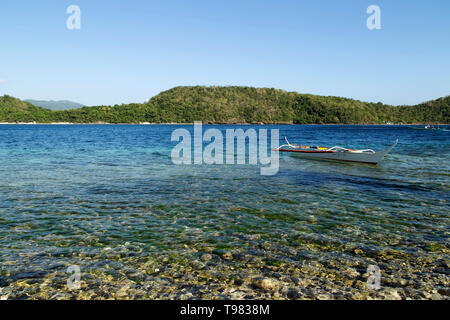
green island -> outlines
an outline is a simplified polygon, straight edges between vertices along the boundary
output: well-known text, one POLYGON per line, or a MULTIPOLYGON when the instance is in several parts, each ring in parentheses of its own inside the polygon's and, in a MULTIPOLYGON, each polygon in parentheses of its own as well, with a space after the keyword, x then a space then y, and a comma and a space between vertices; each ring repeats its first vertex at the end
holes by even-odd
POLYGON ((126 123, 192 123, 196 121, 221 124, 243 123, 260 124, 281 123, 292 124, 369 124, 402 123, 450 123, 450 96, 444 97, 412 106, 394 106, 381 103, 372 103, 339 97, 313 95, 268 88, 239 87, 235 86, 224 87, 186 86, 175 88, 162 92, 145 103, 134 103, 110 106, 97 106, 57 111, 35 106, 29 103, 7 95, 0 97, 0 122, 7 123, 111 123, 115 124, 126 123))

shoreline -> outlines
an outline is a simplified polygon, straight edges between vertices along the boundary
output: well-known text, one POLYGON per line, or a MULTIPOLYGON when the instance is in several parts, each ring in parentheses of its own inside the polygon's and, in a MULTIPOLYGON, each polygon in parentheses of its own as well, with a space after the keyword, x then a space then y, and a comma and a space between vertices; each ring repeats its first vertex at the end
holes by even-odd
MULTIPOLYGON (((288 123, 284 122, 264 123, 260 122, 256 123, 213 123, 207 122, 201 124, 206 125, 240 125, 245 126, 270 125, 310 125, 321 126, 325 125, 329 126, 333 125, 338 126, 342 125, 363 126, 408 126, 425 125, 429 124, 434 126, 435 125, 443 125, 441 126, 450 125, 447 123, 421 123, 399 124, 384 124, 362 123, 355 124, 353 123, 332 123, 314 124, 316 123, 304 124, 288 123)), ((47 123, 27 122, 12 122, 0 122, 0 125, 192 125, 195 123, 152 123, 148 122, 136 123, 112 123, 102 122, 82 123, 60 122, 47 123)))

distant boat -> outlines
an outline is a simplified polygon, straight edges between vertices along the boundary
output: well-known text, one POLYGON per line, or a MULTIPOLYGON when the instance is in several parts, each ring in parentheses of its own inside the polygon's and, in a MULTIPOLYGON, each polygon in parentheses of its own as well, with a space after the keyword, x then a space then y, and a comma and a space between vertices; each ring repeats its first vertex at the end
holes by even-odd
POLYGON ((429 130, 446 131, 450 131, 449 129, 445 128, 440 128, 439 125, 436 127, 433 126, 428 124, 424 127, 420 127, 408 126, 408 128, 418 130, 429 130))
POLYGON ((354 150, 337 146, 331 148, 312 146, 308 146, 292 144, 285 138, 287 143, 274 150, 289 153, 294 156, 298 156, 308 158, 324 160, 331 160, 349 162, 355 162, 371 164, 378 164, 398 143, 398 138, 396 141, 391 147, 385 150, 377 152, 371 149, 358 150, 354 150))

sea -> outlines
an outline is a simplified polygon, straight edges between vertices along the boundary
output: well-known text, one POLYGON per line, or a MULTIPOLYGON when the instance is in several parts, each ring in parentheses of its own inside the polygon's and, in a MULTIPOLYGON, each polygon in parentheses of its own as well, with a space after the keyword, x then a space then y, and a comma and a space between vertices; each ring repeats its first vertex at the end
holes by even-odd
POLYGON ((126 287, 122 297, 158 299, 181 298, 236 298, 241 290, 243 298, 265 298, 282 297, 287 288, 297 288, 300 297, 313 293, 349 298, 372 293, 364 286, 368 277, 367 268, 372 265, 381 270, 381 287, 395 288, 400 297, 425 298, 449 286, 450 182, 450 131, 418 130, 402 125, 203 125, 203 130, 216 129, 225 134, 227 129, 279 130, 280 145, 286 136, 292 143, 380 150, 387 148, 399 138, 399 145, 378 165, 311 160, 281 154, 277 174, 261 175, 261 164, 174 164, 170 155, 177 142, 170 139, 176 129, 194 130, 191 125, 0 125, 0 297, 11 298, 117 298, 118 289, 126 287), (69 266, 78 266, 81 273, 81 287, 78 291, 65 289, 69 266), (254 283, 255 277, 267 277, 280 283, 280 291, 275 295, 254 283))

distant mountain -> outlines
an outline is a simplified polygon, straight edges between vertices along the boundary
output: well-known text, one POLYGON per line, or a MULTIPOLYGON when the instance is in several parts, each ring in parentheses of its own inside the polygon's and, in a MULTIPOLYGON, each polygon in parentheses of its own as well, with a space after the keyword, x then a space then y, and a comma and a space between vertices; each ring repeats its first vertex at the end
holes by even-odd
POLYGON ((58 122, 83 123, 192 123, 197 120, 206 123, 255 123, 336 124, 378 124, 403 122, 404 123, 450 123, 450 96, 445 97, 413 106, 393 106, 380 103, 372 103, 339 97, 311 95, 268 88, 236 87, 211 87, 194 86, 190 87, 178 87, 162 92, 145 103, 134 103, 123 105, 87 107, 54 111, 34 106, 29 103, 7 96, 0 97, 0 122, 37 122, 41 123, 58 122))
POLYGON ((46 100, 36 100, 28 99, 23 101, 30 103, 35 106, 49 109, 54 110, 65 110, 76 109, 84 107, 84 105, 79 103, 74 102, 65 100, 60 101, 46 100))

